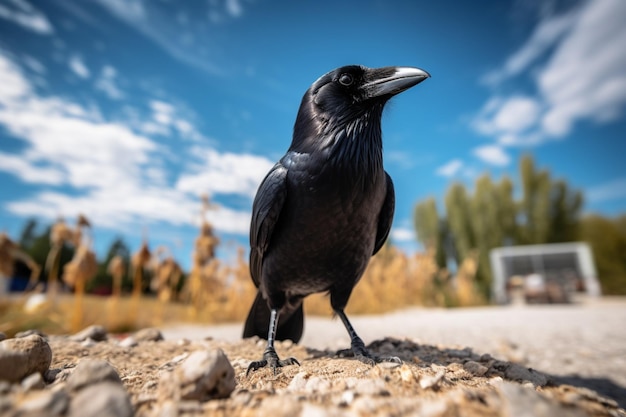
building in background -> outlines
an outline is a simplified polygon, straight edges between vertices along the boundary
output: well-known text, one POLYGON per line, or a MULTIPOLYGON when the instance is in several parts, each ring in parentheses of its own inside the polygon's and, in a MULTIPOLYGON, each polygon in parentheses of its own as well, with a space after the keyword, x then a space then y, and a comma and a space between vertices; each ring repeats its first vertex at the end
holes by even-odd
POLYGON ((492 295, 495 302, 499 304, 512 303, 564 303, 572 301, 572 297, 582 293, 591 296, 599 296, 601 292, 592 254, 590 247, 585 242, 566 243, 517 246, 494 248, 490 253, 490 258, 493 276, 492 289, 492 295))

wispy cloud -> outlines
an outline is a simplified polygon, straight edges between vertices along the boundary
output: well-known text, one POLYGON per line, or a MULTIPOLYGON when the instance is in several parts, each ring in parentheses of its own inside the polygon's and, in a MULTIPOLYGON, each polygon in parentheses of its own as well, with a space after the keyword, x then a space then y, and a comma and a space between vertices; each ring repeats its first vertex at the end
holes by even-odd
POLYGON ((447 177, 451 177, 457 174, 461 170, 463 166, 463 162, 459 159, 454 159, 436 169, 436 175, 447 177))
POLYGON ((390 233, 391 238, 394 243, 411 242, 411 243, 415 242, 416 238, 415 232, 412 228, 406 227, 393 227, 390 233))
POLYGON ((68 65, 72 72, 82 79, 86 79, 90 77, 90 72, 81 57, 77 55, 73 55, 68 61, 68 65))
POLYGON ((95 82, 95 88, 100 91, 104 92, 110 99, 115 100, 119 100, 124 98, 124 94, 117 84, 117 72, 114 67, 108 65, 103 67, 98 78, 95 82))
POLYGON ((497 166, 507 166, 510 162, 510 157, 503 149, 503 148, 497 145, 486 145, 474 149, 473 151, 476 156, 480 159, 489 164, 497 166))
MULTIPOLYGON (((165 169, 173 152, 165 145, 123 123, 108 121, 99 114, 63 98, 39 96, 20 68, 12 59, 0 52, 0 125, 14 137, 23 140, 25 147, 17 153, 0 150, 0 169, 27 183, 41 186, 41 191, 22 199, 9 202, 5 208, 20 216, 33 216, 53 218, 59 215, 70 216, 80 213, 88 213, 91 219, 100 226, 123 230, 131 224, 159 221, 171 224, 193 224, 197 219, 198 195, 207 192, 215 194, 234 194, 250 198, 271 163, 262 157, 244 154, 221 153, 209 148, 196 146, 191 153, 199 156, 193 162, 180 166, 180 175, 165 169)), ((249 212, 224 207, 210 214, 217 229, 226 232, 246 234, 249 224, 249 212)), ((148 116, 173 129, 183 122, 169 103, 156 101, 152 103, 153 114, 148 116)), ((187 129, 197 132, 188 121, 187 129)))
POLYGON ((54 33, 54 28, 44 14, 38 10, 27 1, 25 0, 12 0, 0 5, 0 18, 10 21, 38 34, 47 35, 54 33))
POLYGON ((599 202, 622 199, 626 199, 626 177, 613 180, 609 182, 591 187, 586 190, 585 195, 586 199, 590 202, 598 203, 599 202))
MULTIPOLYGON (((578 121, 587 120, 603 123, 616 119, 623 111, 626 103, 626 27, 626 2, 619 0, 584 2, 580 7, 561 15, 548 17, 541 21, 529 39, 507 59, 503 67, 489 73, 484 77, 492 85, 498 85, 513 77, 526 77, 534 86, 536 91, 532 95, 491 96, 473 121, 472 126, 479 134, 493 137, 501 146, 536 145, 551 139, 567 137, 578 121)), ((481 154, 489 159, 498 153, 482 150, 481 154)))

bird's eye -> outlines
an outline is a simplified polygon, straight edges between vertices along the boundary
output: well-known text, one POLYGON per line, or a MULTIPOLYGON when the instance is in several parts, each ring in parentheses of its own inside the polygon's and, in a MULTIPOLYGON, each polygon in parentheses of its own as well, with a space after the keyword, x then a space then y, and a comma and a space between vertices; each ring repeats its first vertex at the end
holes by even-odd
POLYGON ((345 74, 341 74, 339 78, 339 83, 345 86, 350 86, 353 82, 353 76, 347 73, 343 73, 345 74))

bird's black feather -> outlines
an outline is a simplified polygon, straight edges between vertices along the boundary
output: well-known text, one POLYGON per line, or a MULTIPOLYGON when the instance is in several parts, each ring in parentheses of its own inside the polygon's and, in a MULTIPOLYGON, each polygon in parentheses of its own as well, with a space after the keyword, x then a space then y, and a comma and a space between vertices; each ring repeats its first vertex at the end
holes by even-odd
POLYGON ((287 152, 268 174, 260 186, 254 201, 250 234, 250 268, 252 277, 259 290, 245 325, 244 337, 257 336, 269 338, 264 360, 251 364, 252 370, 271 363, 274 368, 282 363, 273 350, 273 338, 299 340, 303 327, 302 299, 312 293, 329 292, 332 308, 342 319, 352 338, 353 350, 363 357, 369 357, 343 312, 352 290, 362 275, 371 256, 381 248, 388 236, 391 227, 395 203, 393 183, 383 166, 381 118, 384 105, 391 96, 420 82, 429 75, 419 69, 390 67, 373 69, 357 66, 346 66, 330 72, 319 78, 304 94, 295 123, 292 142, 287 152), (273 322, 273 310, 278 324, 273 322))

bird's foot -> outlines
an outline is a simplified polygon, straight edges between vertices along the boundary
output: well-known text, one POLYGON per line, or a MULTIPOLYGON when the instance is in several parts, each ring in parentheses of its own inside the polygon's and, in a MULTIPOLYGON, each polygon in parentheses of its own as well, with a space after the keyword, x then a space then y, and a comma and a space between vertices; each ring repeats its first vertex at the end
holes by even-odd
POLYGON ((379 363, 388 362, 401 364, 403 362, 400 358, 393 356, 379 356, 373 355, 366 349, 364 344, 361 339, 354 339, 351 344, 352 345, 351 349, 347 349, 341 350, 337 352, 337 356, 342 357, 353 357, 363 363, 373 366, 379 363))
POLYGON ((291 357, 283 360, 279 359, 278 355, 273 347, 268 347, 263 353, 263 358, 259 361, 255 361, 251 362, 247 369, 246 376, 252 371, 255 371, 261 368, 268 367, 272 369, 274 376, 277 372, 277 368, 279 368, 290 365, 296 365, 300 366, 300 364, 295 358, 291 357))

